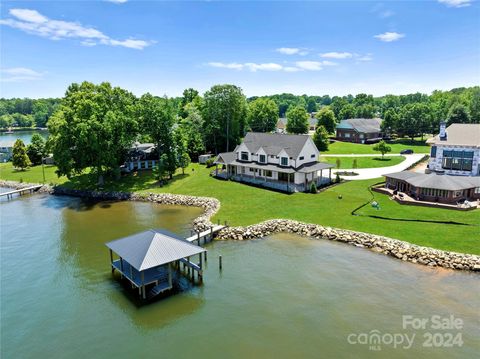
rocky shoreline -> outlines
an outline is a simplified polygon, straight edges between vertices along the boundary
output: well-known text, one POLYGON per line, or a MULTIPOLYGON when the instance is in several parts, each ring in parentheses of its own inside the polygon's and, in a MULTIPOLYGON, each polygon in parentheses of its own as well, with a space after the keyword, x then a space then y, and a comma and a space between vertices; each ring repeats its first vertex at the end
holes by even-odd
MULTIPOLYGON (((458 270, 480 271, 480 256, 446 251, 425 247, 386 237, 367 233, 334 228, 284 219, 273 219, 245 227, 228 227, 219 232, 216 238, 218 240, 246 240, 263 237, 280 232, 287 232, 318 239, 326 239, 350 244, 357 247, 369 249, 375 252, 385 254, 401 260, 433 267, 440 267, 458 270)), ((51 187, 46 185, 39 189, 39 192, 60 195, 66 195, 104 200, 121 200, 144 201, 165 204, 191 206, 204 208, 203 214, 195 219, 193 224, 196 231, 203 231, 213 225, 209 219, 220 210, 220 201, 214 198, 171 194, 143 194, 123 192, 110 192, 79 190, 70 189, 62 187, 51 187)), ((0 186, 18 189, 33 185, 9 181, 0 181, 0 186)))

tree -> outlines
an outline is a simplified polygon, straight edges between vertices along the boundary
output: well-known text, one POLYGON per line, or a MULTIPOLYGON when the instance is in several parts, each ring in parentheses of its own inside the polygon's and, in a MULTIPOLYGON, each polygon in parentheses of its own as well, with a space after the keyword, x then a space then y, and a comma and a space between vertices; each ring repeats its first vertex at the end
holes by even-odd
POLYGON ((27 154, 30 160, 33 165, 38 165, 42 163, 42 158, 46 156, 45 149, 45 141, 43 137, 39 134, 37 132, 32 135, 31 142, 32 143, 27 146, 27 154))
POLYGON ((336 120, 334 112, 328 107, 324 107, 316 114, 317 122, 317 126, 322 126, 326 129, 328 133, 333 133, 335 132, 336 124, 336 120))
POLYGON ((346 104, 342 109, 339 114, 339 118, 342 120, 355 118, 355 108, 353 105, 349 104, 346 104))
POLYGON ((448 113, 447 122, 448 125, 455 123, 470 123, 470 115, 468 109, 462 104, 456 104, 451 107, 448 113))
POLYGON ((306 104, 306 109, 308 113, 316 112, 317 110, 317 104, 314 98, 313 97, 309 97, 306 104))
POLYGON ((394 130, 397 126, 397 124, 399 117, 397 113, 394 109, 389 109, 384 113, 384 117, 383 120, 381 124, 381 128, 382 132, 388 136, 391 135, 394 130))
POLYGON ((248 111, 248 122, 252 131, 259 132, 270 132, 275 130, 278 119, 278 108, 274 101, 270 99, 266 98, 258 98, 249 104, 248 111))
POLYGON ((352 163, 352 167, 353 169, 357 169, 358 167, 358 162, 356 158, 354 158, 352 163))
POLYGON ((308 133, 309 124, 308 123, 308 119, 309 117, 305 109, 301 107, 293 107, 295 108, 290 108, 286 114, 287 122, 286 129, 288 133, 297 134, 304 134, 308 133))
POLYGON ((432 111, 427 103, 412 103, 404 106, 401 110, 399 118, 397 121, 397 125, 396 132, 402 135, 405 135, 411 138, 412 142, 417 134, 421 134, 423 140, 424 134, 431 128, 431 124, 432 120, 431 113, 432 111))
POLYGON ((319 151, 326 151, 328 150, 329 140, 328 133, 324 126, 322 125, 317 126, 317 127, 313 136, 313 140, 315 144, 319 151))
POLYGON ((31 164, 26 152, 26 148, 24 143, 21 139, 17 139, 13 146, 12 161, 13 167, 19 169, 24 170, 31 165, 31 164))
POLYGON ((381 152, 383 160, 385 153, 391 152, 391 147, 386 144, 385 141, 381 140, 381 141, 374 145, 373 150, 380 152, 381 152))
POLYGON ((358 106, 355 110, 355 116, 358 118, 373 118, 375 115, 375 107, 371 104, 363 104, 365 105, 358 106))
POLYGON ((69 86, 60 106, 54 115, 48 120, 48 128, 50 132, 49 140, 57 168, 57 174, 69 177, 80 173, 89 168, 97 175, 99 185, 103 184, 105 174, 114 174, 118 177, 120 173, 120 166, 124 161, 126 153, 135 139, 137 131, 137 123, 134 111, 135 97, 129 92, 118 87, 113 87, 108 83, 95 84, 87 82, 80 84, 73 84, 69 86))
POLYGON ((175 141, 177 161, 178 167, 182 168, 182 174, 184 174, 185 168, 189 166, 191 162, 190 156, 188 154, 187 136, 184 129, 182 127, 178 127, 175 131, 175 141))
POLYGON ((186 168, 190 165, 191 161, 191 160, 187 152, 183 152, 179 157, 179 167, 182 168, 182 174, 186 173, 185 172, 185 168, 186 168))
POLYGON ((204 94, 204 100, 203 117, 205 121, 205 136, 207 148, 217 153, 221 149, 227 152, 232 150, 239 143, 241 138, 245 135, 247 110, 246 99, 241 89, 237 86, 225 84, 227 85, 216 85, 204 94))
POLYGON ((336 161, 336 165, 337 169, 340 169, 341 165, 341 161, 340 158, 337 158, 336 161))
POLYGON ((140 128, 149 135, 156 146, 160 160, 161 159, 166 172, 168 172, 171 179, 177 167, 177 163, 175 136, 174 132, 175 112, 172 102, 165 98, 155 97, 148 93, 140 98, 137 105, 137 114, 139 121, 140 128))
POLYGON ((186 137, 187 149, 190 158, 198 158, 199 155, 205 151, 204 130, 204 121, 200 111, 193 102, 186 105, 185 108, 187 115, 185 119, 181 121, 180 125, 183 129, 186 137))
POLYGON ((183 91, 183 97, 181 98, 180 109, 180 114, 179 112, 180 117, 185 118, 187 117, 188 113, 185 107, 189 104, 191 103, 199 97, 199 95, 198 91, 192 88, 188 88, 183 91))

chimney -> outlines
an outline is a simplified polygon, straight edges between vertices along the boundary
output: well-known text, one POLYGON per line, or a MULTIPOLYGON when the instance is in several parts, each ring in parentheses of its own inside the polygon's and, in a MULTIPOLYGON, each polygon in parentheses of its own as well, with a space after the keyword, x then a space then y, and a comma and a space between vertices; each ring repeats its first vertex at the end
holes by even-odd
POLYGON ((441 123, 440 121, 440 135, 439 133, 440 140, 447 140, 446 124, 447 123, 442 121, 441 123))

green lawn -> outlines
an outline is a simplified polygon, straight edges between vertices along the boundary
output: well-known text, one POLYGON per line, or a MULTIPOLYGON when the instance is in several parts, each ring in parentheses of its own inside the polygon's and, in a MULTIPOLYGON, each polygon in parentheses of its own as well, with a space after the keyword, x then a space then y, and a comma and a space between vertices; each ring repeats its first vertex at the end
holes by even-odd
MULTIPOLYGON (((128 176, 117 182, 106 182, 105 189, 128 191, 153 192, 165 192, 218 198, 221 202, 221 209, 214 219, 226 220, 232 225, 247 225, 274 218, 285 218, 384 235, 422 245, 453 251, 480 254, 480 210, 464 212, 444 209, 399 205, 384 195, 375 193, 375 198, 380 204, 380 210, 374 210, 369 204, 357 212, 359 216, 351 215, 352 210, 370 200, 371 196, 368 186, 382 180, 351 181, 331 188, 317 195, 299 193, 291 195, 283 194, 234 182, 218 180, 209 176, 210 169, 193 163, 182 176, 180 170, 170 183, 162 187, 157 186, 150 172, 143 172, 136 177, 128 176), (470 224, 466 226, 432 223, 406 222, 365 217, 368 215, 375 215, 391 218, 444 221, 454 221, 470 224)), ((11 164, 0 164, 0 178, 5 179, 17 180, 21 177, 24 181, 41 182, 41 169, 36 167, 21 173, 12 171, 11 164)), ((93 181, 86 175, 73 181, 69 181, 63 184, 71 187, 94 188, 93 181)), ((53 167, 49 167, 49 173, 53 175, 53 167)), ((50 175, 49 182, 56 182, 50 175)), ((58 182, 66 182, 63 177, 58 182)))
MULTIPOLYGON (((339 141, 329 144, 329 150, 322 153, 329 154, 379 154, 379 152, 373 150, 374 144, 358 144, 346 142, 337 142, 339 141)), ((412 149, 416 153, 430 153, 430 148, 425 142, 418 138, 413 141, 406 139, 399 139, 388 143, 392 150, 391 154, 392 153, 400 153, 401 150, 408 149, 412 149)))
MULTIPOLYGON (((13 169, 11 162, 6 163, 0 163, 0 179, 6 180, 10 180, 19 182, 36 183, 43 183, 43 177, 42 166, 38 166, 32 167, 24 171, 16 170, 13 169)), ((58 178, 55 172, 57 166, 44 165, 45 177, 45 183, 50 184, 60 184, 66 182, 68 178, 64 177, 58 178)))
POLYGON ((405 156, 387 156, 382 159, 380 155, 379 157, 321 157, 320 161, 329 163, 335 165, 336 169, 336 162, 338 158, 340 161, 340 169, 353 169, 353 162, 356 158, 357 162, 357 168, 374 168, 391 166, 399 164, 405 160, 405 156))

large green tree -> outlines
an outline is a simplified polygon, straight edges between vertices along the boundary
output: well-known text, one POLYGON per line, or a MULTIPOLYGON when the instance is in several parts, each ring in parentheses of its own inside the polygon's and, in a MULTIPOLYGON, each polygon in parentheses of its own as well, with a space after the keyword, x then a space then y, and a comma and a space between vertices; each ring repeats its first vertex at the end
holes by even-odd
POLYGON ((166 172, 168 172, 171 179, 177 167, 177 159, 174 129, 175 119, 175 110, 174 106, 170 100, 166 98, 156 97, 148 93, 139 98, 137 109, 137 115, 141 132, 148 134, 156 146, 159 157, 162 161, 166 172))
POLYGON ((203 116, 205 123, 205 138, 208 149, 217 153, 220 151, 231 151, 239 143, 241 138, 245 135, 246 127, 247 108, 246 99, 240 87, 232 85, 226 84, 224 85, 216 85, 206 92, 204 96, 204 101, 203 116))
POLYGON ((259 132, 270 132, 275 130, 278 119, 278 108, 276 104, 273 100, 265 98, 258 98, 250 103, 248 107, 248 122, 250 127, 252 131, 259 132))
POLYGON ((448 113, 447 122, 448 126, 449 125, 453 123, 470 123, 470 115, 467 107, 462 104, 454 104, 450 109, 448 113))
POLYGON ((196 159, 201 154, 205 151, 204 130, 204 121, 201 112, 193 102, 191 102, 185 106, 185 110, 187 114, 186 118, 181 121, 180 125, 183 129, 186 137, 187 147, 187 153, 191 159, 196 159))
POLYGON ((27 154, 30 160, 33 165, 38 165, 42 163, 42 158, 46 156, 45 149, 45 141, 43 137, 39 134, 38 133, 34 133, 31 138, 31 142, 27 147, 27 154))
POLYGON ((308 133, 309 126, 308 121, 309 116, 306 111, 304 107, 293 107, 295 108, 290 108, 286 114, 287 122, 286 129, 288 133, 297 134, 304 134, 308 133))
POLYGON ((394 109, 389 109, 385 111, 381 125, 381 128, 382 132, 389 137, 397 126, 397 124, 399 117, 397 113, 394 109))
POLYGON ((327 151, 328 149, 329 141, 328 132, 324 126, 322 125, 317 126, 317 127, 313 136, 313 140, 315 144, 319 151, 327 151))
POLYGON ((24 143, 21 139, 17 139, 15 143, 14 142, 12 157, 12 164, 14 168, 17 168, 23 170, 31 165, 31 164, 26 152, 26 148, 24 143))
POLYGON ((69 177, 80 173, 89 168, 98 175, 98 183, 102 186, 105 173, 114 173, 119 176, 119 167, 124 160, 125 153, 130 147, 135 138, 137 131, 137 123, 134 111, 135 97, 129 92, 118 87, 113 87, 108 83, 95 84, 87 82, 79 84, 75 83, 69 86, 58 110, 48 121, 48 128, 50 132, 49 143, 54 156, 58 175, 65 175, 69 177))
POLYGON ((328 107, 323 107, 320 111, 316 113, 317 125, 318 126, 322 126, 326 129, 328 133, 333 133, 335 132, 336 124, 336 120, 334 112, 328 107))
POLYGON ((341 110, 338 118, 341 120, 350 119, 355 118, 356 115, 356 111, 354 106, 350 104, 346 104, 341 110))

